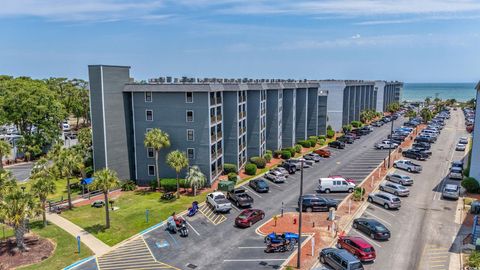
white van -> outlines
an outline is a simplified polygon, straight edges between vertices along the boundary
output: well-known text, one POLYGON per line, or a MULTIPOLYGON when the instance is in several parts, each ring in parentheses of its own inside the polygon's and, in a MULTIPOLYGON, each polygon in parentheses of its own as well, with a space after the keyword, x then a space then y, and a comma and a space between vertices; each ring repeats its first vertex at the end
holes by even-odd
POLYGON ((349 192, 349 193, 353 192, 355 187, 357 187, 352 183, 347 181, 343 178, 320 178, 319 180, 319 184, 316 191, 321 192, 327 193, 334 192, 349 192))
POLYGON ((430 129, 426 129, 424 130, 420 133, 426 134, 430 134, 434 136, 437 136, 439 133, 437 131, 430 129))

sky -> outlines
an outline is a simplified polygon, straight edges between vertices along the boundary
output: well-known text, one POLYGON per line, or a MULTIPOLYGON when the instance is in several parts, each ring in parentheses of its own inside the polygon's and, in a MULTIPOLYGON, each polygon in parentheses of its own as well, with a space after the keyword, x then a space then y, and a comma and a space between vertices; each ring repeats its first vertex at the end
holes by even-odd
POLYGON ((0 74, 38 78, 61 77, 88 79, 88 64, 131 65, 131 75, 138 80, 162 76, 217 77, 235 78, 332 79, 364 79, 399 80, 407 82, 472 82, 480 80, 480 0, 245 0, 41 0, 0 0, 0 74))

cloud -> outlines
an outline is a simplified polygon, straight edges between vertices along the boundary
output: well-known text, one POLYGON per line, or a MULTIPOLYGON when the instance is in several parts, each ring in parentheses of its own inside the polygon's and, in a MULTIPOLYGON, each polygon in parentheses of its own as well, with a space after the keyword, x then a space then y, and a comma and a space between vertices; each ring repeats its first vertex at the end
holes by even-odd
POLYGON ((361 38, 361 35, 359 34, 357 34, 351 37, 353 39, 357 39, 361 38))
POLYGON ((443 15, 441 16, 424 16, 412 18, 399 19, 383 20, 375 20, 365 21, 354 23, 356 25, 366 25, 364 26, 373 25, 397 24, 404 24, 420 22, 425 21, 434 21, 457 20, 472 20, 479 19, 480 15, 443 15))

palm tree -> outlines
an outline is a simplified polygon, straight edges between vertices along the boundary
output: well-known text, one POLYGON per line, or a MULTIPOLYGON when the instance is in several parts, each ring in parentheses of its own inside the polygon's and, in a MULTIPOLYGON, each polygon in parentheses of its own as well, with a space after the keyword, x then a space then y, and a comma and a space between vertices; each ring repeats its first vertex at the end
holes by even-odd
POLYGON ((71 190, 70 183, 71 179, 75 176, 75 172, 80 171, 84 175, 84 166, 83 159, 82 155, 73 149, 69 148, 63 148, 59 151, 58 155, 54 158, 55 170, 58 176, 62 178, 66 178, 67 182, 67 187, 68 201, 69 209, 73 209, 71 198, 71 190))
POLYGON ((196 196, 196 192, 198 188, 204 187, 206 184, 206 178, 204 174, 201 171, 198 166, 193 166, 191 167, 190 167, 187 174, 186 181, 191 188, 193 188, 194 192, 194 196, 196 196))
POLYGON ((179 198, 179 174, 182 169, 188 167, 189 163, 189 161, 185 153, 182 152, 178 150, 173 150, 175 151, 170 152, 167 157, 167 163, 170 167, 176 171, 176 176, 177 188, 176 192, 177 194, 177 198, 179 198))
POLYGON ((8 171, 2 170, 0 170, 0 202, 4 196, 16 186, 16 182, 14 178, 12 177, 12 173, 8 171))
POLYGON ((3 169, 3 157, 4 157, 10 154, 11 152, 12 147, 11 147, 10 143, 4 140, 0 140, 0 169, 3 169))
MULTIPOLYGON (((31 191, 35 196, 39 198, 41 205, 43 224, 44 227, 47 226, 46 213, 46 203, 48 195, 55 193, 56 189, 54 172, 53 172, 52 168, 47 165, 41 168, 42 169, 37 168, 37 171, 32 175, 31 179, 33 183, 31 187, 31 191)), ((39 161, 42 162, 42 166, 44 161, 39 161)))
POLYGON ((23 251, 27 250, 24 240, 24 235, 27 229, 26 224, 27 220, 35 217, 40 213, 40 208, 38 203, 30 193, 22 191, 17 185, 8 192, 6 194, 0 202, 0 217, 5 223, 13 228, 15 232, 16 242, 16 246, 18 250, 23 251))
POLYGON ((423 119, 424 123, 426 123, 430 121, 433 117, 432 113, 429 108, 424 108, 420 111, 420 115, 423 119))
POLYGON ((144 143, 145 147, 149 148, 153 148, 155 152, 155 164, 157 184, 157 187, 160 188, 159 166, 158 162, 159 158, 159 153, 162 148, 166 148, 170 146, 170 144, 169 135, 165 132, 157 128, 154 128, 147 132, 145 136, 144 143))
POLYGON ((109 202, 108 195, 109 191, 113 188, 119 186, 119 180, 115 171, 105 168, 94 173, 94 181, 92 184, 95 188, 102 191, 104 195, 105 206, 106 216, 106 229, 110 228, 109 202))

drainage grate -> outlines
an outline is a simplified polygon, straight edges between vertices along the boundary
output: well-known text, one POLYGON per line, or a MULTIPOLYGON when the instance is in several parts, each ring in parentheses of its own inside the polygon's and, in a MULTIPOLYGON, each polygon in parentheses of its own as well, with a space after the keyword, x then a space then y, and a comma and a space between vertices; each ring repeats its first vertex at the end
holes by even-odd
POLYGON ((187 263, 187 267, 193 269, 197 268, 197 266, 193 264, 189 263, 188 265, 187 263))
POLYGON ((269 264, 267 262, 263 261, 262 260, 259 264, 263 266, 267 266, 269 264))

